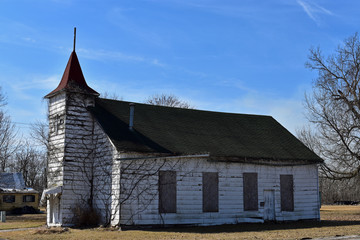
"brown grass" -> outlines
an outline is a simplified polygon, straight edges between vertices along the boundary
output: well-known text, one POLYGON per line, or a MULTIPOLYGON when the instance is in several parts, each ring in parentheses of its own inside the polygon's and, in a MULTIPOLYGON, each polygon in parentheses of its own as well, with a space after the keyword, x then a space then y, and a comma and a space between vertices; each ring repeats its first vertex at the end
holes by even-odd
MULTIPOLYGON (((196 227, 163 229, 141 230, 111 231, 108 229, 97 228, 89 229, 48 229, 44 228, 12 232, 0 232, 0 238, 15 239, 121 239, 145 239, 149 240, 172 239, 293 239, 310 238, 342 235, 355 235, 360 233, 360 206, 323 206, 321 210, 321 222, 302 222, 280 223, 258 224, 246 224, 230 225, 210 227, 196 227)), ((43 215, 43 224, 45 219, 43 215)))
POLYGON ((46 217, 45 214, 26 214, 22 215, 18 215, 6 216, 6 223, 0 222, 0 230, 10 229, 23 228, 28 228, 39 227, 45 225, 46 221, 46 217))

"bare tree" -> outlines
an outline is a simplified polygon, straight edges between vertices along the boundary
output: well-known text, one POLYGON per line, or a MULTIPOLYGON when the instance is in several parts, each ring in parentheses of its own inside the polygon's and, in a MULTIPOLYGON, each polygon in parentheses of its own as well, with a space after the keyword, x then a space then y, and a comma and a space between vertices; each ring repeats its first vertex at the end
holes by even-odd
POLYGON ((15 125, 11 122, 10 117, 5 115, 3 112, 0 112, 0 170, 3 171, 9 170, 8 169, 12 155, 14 154, 18 147, 18 143, 16 139, 15 125))
POLYGON ((191 104, 183 100, 180 100, 177 96, 170 94, 169 95, 165 94, 155 94, 144 101, 145 103, 153 105, 165 106, 172 107, 185 108, 187 109, 194 108, 191 104))
POLYGON ((311 150, 314 152, 319 154, 321 152, 322 142, 320 142, 320 138, 316 132, 316 131, 313 130, 310 125, 303 126, 303 127, 299 129, 296 129, 296 135, 299 140, 311 150))
POLYGON ((7 104, 6 97, 3 93, 2 88, 0 85, 0 108, 5 106, 7 104))
POLYGON ((360 41, 357 33, 344 41, 344 43, 337 48, 334 54, 325 57, 319 48, 312 48, 306 66, 312 70, 317 71, 318 75, 314 82, 313 91, 311 95, 306 95, 305 104, 308 111, 308 118, 315 128, 315 135, 310 133, 307 137, 303 137, 302 140, 306 139, 312 141, 317 147, 313 149, 327 162, 322 167, 324 176, 334 179, 350 179, 359 176, 360 168, 360 88, 359 84, 360 78, 360 41))
POLYGON ((24 178, 27 182, 27 186, 32 187, 41 192, 41 191, 47 187, 47 167, 49 156, 49 149, 50 147, 48 139, 48 130, 49 132, 48 122, 37 121, 31 124, 30 133, 31 141, 31 145, 29 140, 22 143, 21 149, 16 152, 16 161, 21 161, 14 165, 19 168, 22 164, 24 169, 20 170, 23 174, 24 178), (28 165, 24 163, 29 162, 28 165), (36 166, 33 165, 36 164, 36 166), (33 171, 36 170, 36 172, 33 171))
POLYGON ((48 122, 37 121, 37 122, 31 124, 31 128, 30 135, 33 140, 35 140, 36 145, 45 151, 47 151, 49 146, 48 139, 48 133, 49 131, 48 122))
POLYGON ((45 186, 45 179, 44 179, 46 163, 46 153, 36 150, 33 145, 26 141, 21 144, 21 146, 15 154, 13 164, 12 162, 11 171, 18 172, 22 173, 26 186, 31 187, 37 190, 42 191, 45 186))
POLYGON ((101 97, 103 98, 115 100, 122 100, 123 98, 121 96, 114 92, 111 93, 107 92, 103 92, 105 93, 101 93, 101 97))
POLYGON ((17 149, 18 145, 18 143, 16 139, 16 131, 15 126, 11 121, 10 117, 8 116, 3 108, 7 103, 6 102, 6 98, 2 92, 0 86, 0 171, 7 171, 11 163, 10 162, 12 156, 17 149))

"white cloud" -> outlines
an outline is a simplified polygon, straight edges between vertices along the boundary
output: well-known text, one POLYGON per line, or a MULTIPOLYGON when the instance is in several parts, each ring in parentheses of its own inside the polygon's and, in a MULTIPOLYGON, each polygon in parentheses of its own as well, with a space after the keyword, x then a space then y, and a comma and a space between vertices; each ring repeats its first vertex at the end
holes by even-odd
POLYGON ((77 53, 83 57, 88 59, 97 60, 114 60, 118 61, 135 62, 139 62, 148 64, 161 67, 165 67, 167 65, 166 64, 159 61, 158 59, 154 58, 149 58, 141 56, 125 54, 121 52, 115 51, 109 51, 101 49, 99 50, 88 49, 80 48, 81 49, 77 49, 77 53))
POLYGON ((217 1, 199 0, 189 0, 185 1, 181 0, 151 0, 149 1, 165 4, 171 4, 171 6, 176 5, 184 7, 199 9, 199 10, 212 13, 214 14, 233 17, 237 17, 256 18, 255 14, 260 8, 259 3, 254 7, 248 5, 242 4, 230 4, 226 2, 217 1))
POLYGON ((282 125, 292 133, 295 134, 296 130, 304 125, 308 122, 304 116, 304 109, 301 94, 295 93, 293 97, 286 98, 269 93, 264 92, 260 93, 255 90, 250 90, 238 98, 221 100, 219 99, 206 99, 202 101, 190 101, 200 109, 206 109, 214 111, 237 113, 247 114, 266 115, 272 116, 274 118, 282 125))
POLYGON ((165 64, 160 62, 158 59, 152 59, 151 62, 151 64, 156 65, 161 67, 165 67, 165 64))
POLYGON ((138 21, 139 20, 133 17, 137 14, 138 9, 134 8, 119 8, 117 7, 110 10, 107 15, 108 21, 116 27, 126 32, 126 34, 132 35, 145 42, 159 47, 163 47, 167 45, 167 41, 164 41, 163 35, 157 32, 154 27, 146 23, 142 23, 138 21))
POLYGON ((4 18, 0 18, 0 28, 2 29, 0 37, 0 42, 7 43, 9 43, 18 45, 22 45, 31 43, 32 44, 36 42, 36 38, 39 34, 37 30, 31 26, 24 23, 4 18))
POLYGON ((14 90, 21 91, 32 89, 49 90, 56 87, 56 86, 59 82, 61 78, 61 76, 59 75, 51 75, 53 76, 43 77, 44 78, 38 77, 33 77, 33 79, 28 81, 25 81, 17 82, 11 85, 11 86, 14 90))
POLYGON ((273 96, 256 94, 257 95, 251 94, 253 95, 248 95, 241 99, 235 100, 234 106, 241 110, 245 113, 249 113, 265 115, 269 115, 273 117, 292 133, 295 134, 296 129, 304 125, 307 121, 303 115, 303 110, 304 112, 302 101, 301 99, 291 98, 283 98, 279 97, 277 98, 273 96))
POLYGON ((30 37, 23 37, 23 40, 27 42, 34 43, 36 42, 36 40, 30 37))
POLYGON ((317 4, 312 1, 301 0, 297 0, 297 2, 303 9, 308 16, 318 25, 321 23, 319 15, 323 14, 328 15, 333 15, 333 13, 329 10, 317 4))
POLYGON ((10 81, 3 81, 0 78, 0 82, 6 82, 6 91, 12 98, 8 100, 12 102, 22 101, 22 104, 39 101, 39 94, 43 94, 40 96, 44 96, 47 93, 56 88, 60 81, 61 77, 60 75, 54 75, 46 77, 36 76, 24 76, 20 79, 14 78, 10 81))

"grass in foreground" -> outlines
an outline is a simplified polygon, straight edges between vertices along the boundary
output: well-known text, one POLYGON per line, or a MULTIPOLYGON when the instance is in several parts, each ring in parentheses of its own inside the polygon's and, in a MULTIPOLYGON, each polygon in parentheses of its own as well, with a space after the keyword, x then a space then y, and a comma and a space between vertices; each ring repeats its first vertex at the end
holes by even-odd
MULTIPOLYGON (((0 230, 10 229, 23 228, 30 228, 44 226, 46 222, 46 218, 45 214, 26 214, 22 215, 18 215, 6 216, 6 222, 4 223, 0 222, 0 230)), ((1 237, 1 232, 0 235, 1 237)))
POLYGON ((355 235, 360 233, 360 206, 323 206, 321 210, 322 222, 302 222, 280 223, 258 224, 246 224, 230 225, 210 227, 198 227, 163 229, 144 230, 112 231, 108 229, 70 229, 66 231, 55 230, 51 231, 45 229, 39 230, 31 230, 12 232, 0 232, 0 237, 10 239, 120 239, 145 239, 149 240, 170 239, 292 239, 311 238, 342 235, 355 235))

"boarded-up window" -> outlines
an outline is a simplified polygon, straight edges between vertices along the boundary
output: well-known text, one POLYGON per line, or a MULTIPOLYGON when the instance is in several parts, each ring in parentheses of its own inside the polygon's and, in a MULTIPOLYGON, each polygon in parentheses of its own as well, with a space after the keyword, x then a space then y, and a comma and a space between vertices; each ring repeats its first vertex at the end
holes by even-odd
POLYGON ((176 172, 174 171, 159 171, 159 212, 162 213, 176 213, 176 172))
POLYGON ((23 202, 35 202, 35 195, 24 195, 23 198, 23 202))
POLYGON ((202 181, 203 179, 203 212, 218 212, 219 207, 219 198, 218 177, 218 173, 210 172, 205 172, 204 171, 202 181))
POLYGON ((15 195, 4 195, 3 198, 3 202, 7 203, 11 203, 15 202, 15 195))
POLYGON ((247 211, 257 211, 258 209, 258 184, 257 173, 244 173, 243 176, 243 186, 244 206, 244 210, 247 211))
POLYGON ((281 211, 294 211, 294 200, 293 175, 280 175, 280 181, 281 201, 281 211))

